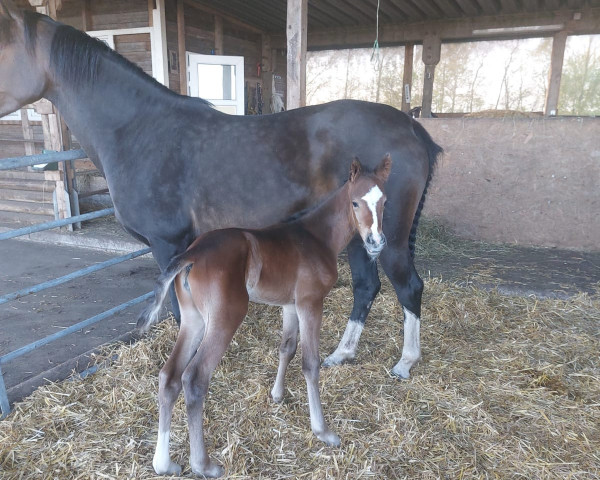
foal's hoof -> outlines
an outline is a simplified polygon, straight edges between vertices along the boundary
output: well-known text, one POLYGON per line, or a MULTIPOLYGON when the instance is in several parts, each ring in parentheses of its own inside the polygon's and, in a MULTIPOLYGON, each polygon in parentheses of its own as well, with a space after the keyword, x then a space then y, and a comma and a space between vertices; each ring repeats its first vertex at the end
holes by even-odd
POLYGON ((331 430, 324 431, 326 432, 315 433, 318 439, 322 441, 329 446, 339 447, 341 443, 340 437, 331 430))
POLYGON ((156 474, 161 475, 181 475, 181 468, 176 462, 169 461, 169 463, 164 465, 160 465, 154 462, 153 461, 153 466, 156 474))
POLYGON ((208 478, 216 478, 222 476, 224 473, 224 468, 212 461, 204 465, 196 468, 192 465, 192 472, 197 475, 201 475, 208 478))

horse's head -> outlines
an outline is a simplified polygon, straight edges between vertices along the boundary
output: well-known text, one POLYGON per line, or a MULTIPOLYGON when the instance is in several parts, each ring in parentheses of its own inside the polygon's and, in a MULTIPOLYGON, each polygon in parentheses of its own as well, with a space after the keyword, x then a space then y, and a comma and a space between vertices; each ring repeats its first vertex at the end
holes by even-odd
POLYGON ((386 244, 385 236, 382 231, 382 221, 384 206, 386 199, 384 185, 388 178, 391 168, 391 158, 388 152, 372 173, 365 171, 358 159, 354 159, 351 166, 349 181, 349 193, 352 203, 354 220, 358 231, 364 243, 365 249, 371 258, 377 258, 386 244))
POLYGON ((26 19, 24 12, 18 9, 11 0, 0 0, 0 117, 12 112, 27 104, 37 100, 42 97, 47 86, 47 81, 44 62, 36 58, 36 27, 39 22, 31 24, 27 20, 34 20, 36 14, 27 14, 30 18, 26 19))

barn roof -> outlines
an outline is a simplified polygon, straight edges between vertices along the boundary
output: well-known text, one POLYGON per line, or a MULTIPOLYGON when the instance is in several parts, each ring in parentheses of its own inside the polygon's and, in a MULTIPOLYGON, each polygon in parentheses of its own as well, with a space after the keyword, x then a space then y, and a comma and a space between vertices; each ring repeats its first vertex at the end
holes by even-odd
MULTIPOLYGON (((477 38, 512 38, 550 35, 556 31, 566 29, 575 34, 590 33, 600 33, 600 0, 379 0, 380 44, 400 44, 408 42, 420 42, 424 36, 433 34, 450 41, 477 38)), ((341 46, 366 46, 373 43, 377 14, 378 0, 308 0, 308 47, 313 49, 341 46)), ((287 2, 283 0, 193 0, 197 3, 223 15, 231 17, 272 35, 275 43, 285 40, 286 11, 287 2)))

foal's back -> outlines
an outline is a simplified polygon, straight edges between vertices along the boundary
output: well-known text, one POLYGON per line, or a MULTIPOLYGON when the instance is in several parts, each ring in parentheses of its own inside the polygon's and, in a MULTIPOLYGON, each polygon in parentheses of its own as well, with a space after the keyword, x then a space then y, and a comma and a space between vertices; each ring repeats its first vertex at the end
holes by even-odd
POLYGON ((190 271, 179 274, 188 277, 182 282, 193 286, 185 290, 195 292, 193 297, 211 295, 215 288, 224 288, 229 292, 244 289, 247 295, 243 300, 280 306, 294 303, 299 294, 321 296, 326 295, 337 279, 336 254, 304 228, 301 222, 296 221, 259 230, 230 228, 210 232, 196 239, 185 254, 185 258, 194 264, 190 271))

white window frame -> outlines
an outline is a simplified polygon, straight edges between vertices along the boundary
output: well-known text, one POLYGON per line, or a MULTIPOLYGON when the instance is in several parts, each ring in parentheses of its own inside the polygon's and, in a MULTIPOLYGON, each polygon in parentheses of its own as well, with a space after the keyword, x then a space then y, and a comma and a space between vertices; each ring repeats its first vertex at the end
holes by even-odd
POLYGON ((150 34, 152 65, 152 76, 160 83, 169 88, 168 66, 166 36, 166 28, 164 0, 156 0, 156 8, 152 10, 153 20, 153 27, 143 27, 123 29, 99 30, 87 31, 86 33, 105 42, 111 49, 115 49, 114 37, 123 35, 150 34))
POLYGON ((238 56, 206 55, 189 52, 186 52, 186 56, 187 76, 188 80, 187 91, 188 95, 192 96, 192 92, 199 92, 198 86, 199 82, 197 72, 197 68, 192 68, 192 65, 202 64, 219 65, 232 65, 236 67, 235 83, 236 95, 236 100, 230 100, 204 98, 209 101, 217 108, 221 106, 226 107, 234 106, 238 115, 245 115, 244 82, 244 56, 238 56))

